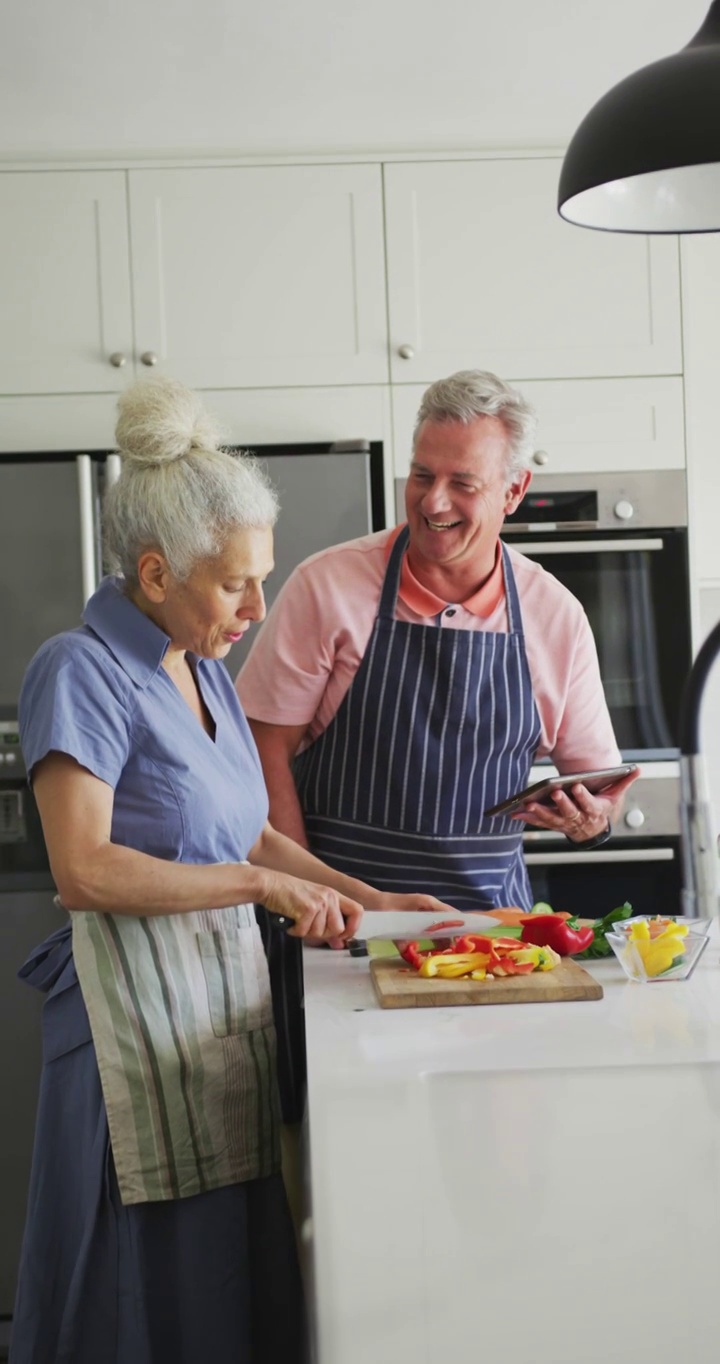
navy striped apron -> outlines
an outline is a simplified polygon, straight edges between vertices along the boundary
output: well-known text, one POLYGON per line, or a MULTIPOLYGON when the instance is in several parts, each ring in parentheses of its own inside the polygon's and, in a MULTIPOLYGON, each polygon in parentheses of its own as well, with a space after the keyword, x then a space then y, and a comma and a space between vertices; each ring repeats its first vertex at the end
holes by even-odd
POLYGON ((388 891, 432 893, 463 912, 505 906, 531 907, 532 896, 522 853, 522 827, 507 816, 486 817, 483 811, 525 787, 542 732, 527 661, 519 599, 507 548, 501 547, 509 633, 449 628, 396 620, 395 613, 403 558, 410 535, 407 526, 398 536, 389 559, 373 631, 355 677, 330 726, 295 761, 294 772, 311 850, 328 864, 388 891))

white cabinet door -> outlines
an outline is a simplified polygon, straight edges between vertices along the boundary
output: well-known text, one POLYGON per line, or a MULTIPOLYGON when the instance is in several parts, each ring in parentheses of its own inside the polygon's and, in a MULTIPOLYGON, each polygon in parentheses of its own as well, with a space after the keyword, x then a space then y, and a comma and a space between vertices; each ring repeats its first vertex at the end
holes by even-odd
POLYGON ((132 338, 125 175, 123 171, 11 172, 0 175, 0 297, 3 317, 0 332, 0 392, 4 394, 118 391, 132 374, 132 338), (115 368, 109 360, 113 352, 126 357, 125 368, 115 368))
MULTIPOLYGON (((608 380, 524 381, 518 386, 538 413, 538 457, 532 467, 539 472, 555 473, 646 470, 682 468, 685 464, 683 394, 681 378, 657 378, 608 380)), ((395 385, 392 389, 395 477, 404 477, 409 469, 414 423, 425 385, 395 385)))
POLYGON ((268 385, 382 383, 388 379, 384 276, 381 169, 371 164, 130 171, 130 189, 133 289, 138 356, 156 354, 160 368, 193 386, 242 388, 268 385))
POLYGON ((681 372, 678 245, 675 237, 652 238, 583 230, 562 221, 555 210, 560 161, 556 158, 390 164, 385 171, 392 379, 396 382, 431 381, 461 368, 489 368, 507 379, 673 374, 681 372))

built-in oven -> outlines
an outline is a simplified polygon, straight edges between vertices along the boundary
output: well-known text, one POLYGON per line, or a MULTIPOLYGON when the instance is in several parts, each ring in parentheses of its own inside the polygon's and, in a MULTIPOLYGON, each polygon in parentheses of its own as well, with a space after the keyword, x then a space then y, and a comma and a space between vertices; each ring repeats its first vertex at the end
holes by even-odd
POLYGON ((682 688, 691 664, 690 604, 686 484, 683 470, 650 473, 544 474, 535 475, 525 498, 503 526, 503 539, 550 571, 582 602, 595 637, 603 685, 617 740, 624 758, 644 760, 672 759, 678 757, 678 723, 682 688))
POLYGON ((536 474, 521 505, 504 523, 503 538, 558 578, 582 602, 595 638, 603 686, 622 757, 640 761, 642 776, 631 787, 609 843, 587 852, 531 829, 524 833, 524 849, 535 899, 589 917, 599 917, 628 900, 636 914, 680 913, 682 877, 679 807, 679 714, 683 685, 692 663, 686 481, 682 469, 649 473, 536 474))

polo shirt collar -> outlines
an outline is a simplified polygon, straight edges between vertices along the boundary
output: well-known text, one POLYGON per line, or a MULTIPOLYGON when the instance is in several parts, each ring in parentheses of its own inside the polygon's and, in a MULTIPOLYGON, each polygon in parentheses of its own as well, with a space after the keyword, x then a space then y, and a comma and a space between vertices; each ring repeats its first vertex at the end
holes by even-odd
POLYGON ((86 604, 82 617, 83 621, 105 644, 123 669, 136 685, 145 688, 156 674, 162 663, 170 642, 169 637, 133 603, 123 590, 123 579, 109 576, 104 578, 96 591, 86 604))
MULTIPOLYGON (((399 594, 405 604, 417 615, 428 618, 439 615, 447 609, 448 604, 420 583, 411 570, 407 553, 403 556, 399 594)), ((485 618, 493 613, 502 599, 504 591, 501 544, 498 540, 493 570, 479 590, 460 603, 453 603, 473 615, 485 618)), ((392 547, 404 526, 400 525, 389 539, 386 558, 389 558, 392 547)))

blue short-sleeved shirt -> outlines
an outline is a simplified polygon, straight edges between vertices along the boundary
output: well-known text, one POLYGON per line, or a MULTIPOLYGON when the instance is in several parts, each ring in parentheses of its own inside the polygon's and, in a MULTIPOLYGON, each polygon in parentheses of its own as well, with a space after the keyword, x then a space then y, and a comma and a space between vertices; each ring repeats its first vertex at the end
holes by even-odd
POLYGON ((49 639, 32 659, 24 679, 19 702, 20 737, 28 773, 51 750, 66 753, 115 790, 111 841, 168 860, 202 864, 243 860, 261 833, 268 814, 268 799, 257 750, 228 672, 223 662, 188 656, 205 704, 216 725, 214 741, 193 714, 161 663, 170 642, 167 636, 123 594, 121 580, 106 577, 85 608, 82 626, 49 639))

